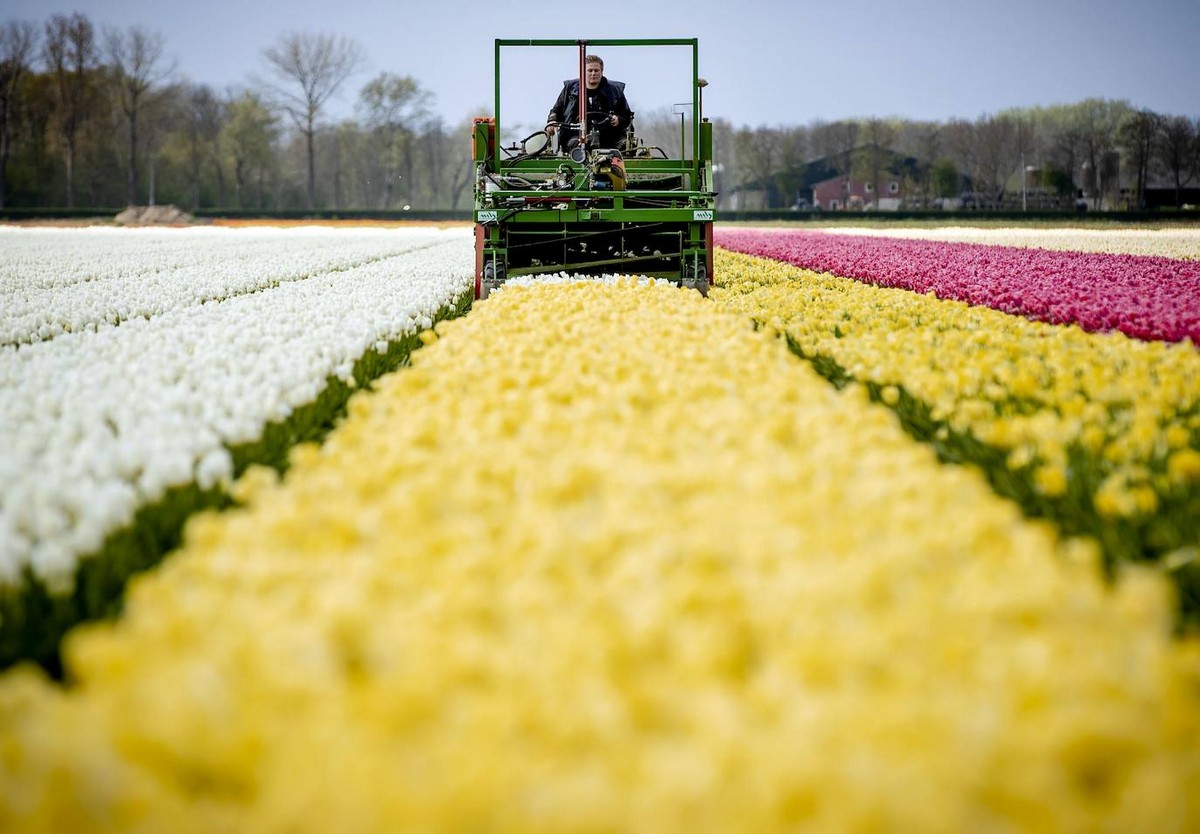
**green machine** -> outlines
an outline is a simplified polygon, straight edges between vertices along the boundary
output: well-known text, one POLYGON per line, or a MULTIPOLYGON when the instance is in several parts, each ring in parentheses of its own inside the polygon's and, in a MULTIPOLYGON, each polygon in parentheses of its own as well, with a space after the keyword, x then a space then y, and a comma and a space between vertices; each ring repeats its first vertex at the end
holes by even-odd
MULTIPOLYGON (((698 39, 495 40, 495 116, 473 120, 472 155, 475 168, 475 298, 482 299, 512 276, 560 273, 643 275, 671 280, 706 295, 712 280, 712 225, 715 218, 715 194, 713 190, 712 125, 702 114, 702 89, 707 83, 698 76, 698 39), (630 123, 616 147, 601 147, 596 123, 609 113, 587 113, 583 95, 578 113, 567 116, 553 138, 543 129, 502 148, 501 66, 502 50, 541 47, 578 47, 579 89, 584 89, 585 56, 590 48, 603 48, 607 56, 620 56, 612 47, 663 47, 691 49, 690 104, 691 112, 690 141, 681 115, 679 148, 668 150, 644 143, 630 123)), ((557 91, 550 85, 527 93, 546 99, 557 91)))

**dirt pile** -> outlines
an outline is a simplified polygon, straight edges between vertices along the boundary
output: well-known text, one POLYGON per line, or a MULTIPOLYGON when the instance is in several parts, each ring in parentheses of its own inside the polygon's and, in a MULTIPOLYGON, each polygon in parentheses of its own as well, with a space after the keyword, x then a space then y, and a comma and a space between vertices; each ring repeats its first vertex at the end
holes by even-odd
POLYGON ((130 206, 115 216, 115 222, 119 225, 181 225, 193 223, 193 216, 173 205, 155 205, 153 206, 130 206))

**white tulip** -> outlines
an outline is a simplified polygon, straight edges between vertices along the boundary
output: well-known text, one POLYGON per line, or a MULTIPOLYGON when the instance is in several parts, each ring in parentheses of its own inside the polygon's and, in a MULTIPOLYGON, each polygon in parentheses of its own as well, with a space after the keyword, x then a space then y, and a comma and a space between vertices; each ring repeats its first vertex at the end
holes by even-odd
POLYGON ((223 447, 214 447, 205 452, 195 467, 195 481, 200 488, 207 490, 224 480, 232 477, 233 471, 233 462, 228 450, 223 447))

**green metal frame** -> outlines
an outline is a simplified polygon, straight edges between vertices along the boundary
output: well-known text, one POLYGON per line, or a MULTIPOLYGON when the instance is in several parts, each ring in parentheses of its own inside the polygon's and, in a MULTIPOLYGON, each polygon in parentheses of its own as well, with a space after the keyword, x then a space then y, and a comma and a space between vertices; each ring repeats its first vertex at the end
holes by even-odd
MULTIPOLYGON (((546 39, 495 39, 495 80, 494 124, 476 122, 472 154, 482 170, 476 182, 474 216, 477 226, 477 272, 486 261, 507 260, 506 242, 512 237, 553 243, 556 238, 579 240, 600 229, 606 234, 653 240, 655 234, 678 236, 679 263, 669 269, 646 270, 647 274, 679 279, 684 263, 703 257, 711 274, 711 225, 715 217, 715 194, 712 190, 712 125, 703 117, 697 39, 606 39, 584 40, 546 39), (684 186, 660 190, 643 187, 601 191, 589 189, 589 166, 556 154, 522 159, 505 158, 499 139, 503 120, 501 96, 501 54, 507 48, 578 46, 581 54, 590 47, 690 47, 692 60, 692 158, 650 158, 626 155, 623 160, 628 182, 652 183, 658 178, 684 186), (483 173, 545 180, 565 166, 574 174, 571 189, 484 187, 483 173)), ((586 262, 572 261, 572 268, 618 268, 630 259, 615 257, 586 262)), ((554 262, 508 269, 508 275, 556 271, 563 266, 554 262)))

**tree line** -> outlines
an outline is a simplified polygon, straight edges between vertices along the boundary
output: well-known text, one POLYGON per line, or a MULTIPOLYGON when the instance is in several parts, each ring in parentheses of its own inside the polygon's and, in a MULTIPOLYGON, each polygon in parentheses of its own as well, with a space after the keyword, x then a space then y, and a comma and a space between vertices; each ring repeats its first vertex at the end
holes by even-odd
POLYGON ((815 180, 829 176, 846 176, 872 184, 877 201, 883 179, 899 179, 912 208, 930 208, 936 199, 965 197, 978 208, 1021 207, 1017 201, 1035 199, 1044 207, 1076 208, 1080 200, 1093 209, 1144 209, 1147 205, 1147 193, 1152 187, 1174 193, 1173 205, 1180 206, 1185 189, 1200 182, 1200 118, 1160 114, 1120 101, 1092 98, 1074 104, 1031 108, 1016 108, 979 117, 938 122, 874 118, 814 123, 807 125, 727 129, 721 139, 736 172, 733 188, 751 185, 762 194, 763 208, 788 208, 815 180))
MULTIPOLYGON (((223 91, 179 77, 161 35, 139 26, 99 31, 85 14, 53 15, 42 24, 14 20, 0 25, 0 207, 94 208, 169 203, 188 209, 464 210, 471 205, 473 168, 467 155, 470 115, 451 125, 434 112, 434 96, 414 77, 381 71, 358 90, 353 118, 330 119, 329 101, 363 65, 363 49, 352 40, 330 34, 286 33, 261 54, 270 77, 251 86, 223 91)), ((1082 198, 1095 208, 1142 208, 1151 185, 1173 186, 1178 205, 1186 188, 1200 181, 1200 118, 1153 113, 1124 101, 1091 99, 1071 105, 1018 109, 945 122, 874 118, 750 127, 713 119, 719 205, 728 207, 737 195, 755 195, 756 208, 779 209, 799 204, 817 179, 842 175, 874 183, 899 177, 912 207, 929 208, 934 199, 968 196, 981 207, 1001 206, 1016 193, 1057 203, 1082 198)), ((679 134, 677 117, 667 108, 638 113, 637 130, 652 143, 670 147, 679 134)))
POLYGON ((274 210, 330 208, 463 208, 469 205, 471 168, 464 155, 469 120, 449 128, 432 110, 433 96, 411 77, 384 72, 369 80, 358 92, 355 118, 329 122, 325 117, 330 99, 363 64, 363 49, 352 40, 327 34, 288 33, 262 52, 270 77, 256 86, 222 91, 178 77, 161 35, 139 26, 99 31, 85 14, 53 15, 41 26, 22 20, 0 25, 0 207, 101 207, 173 203, 182 207, 274 210))

